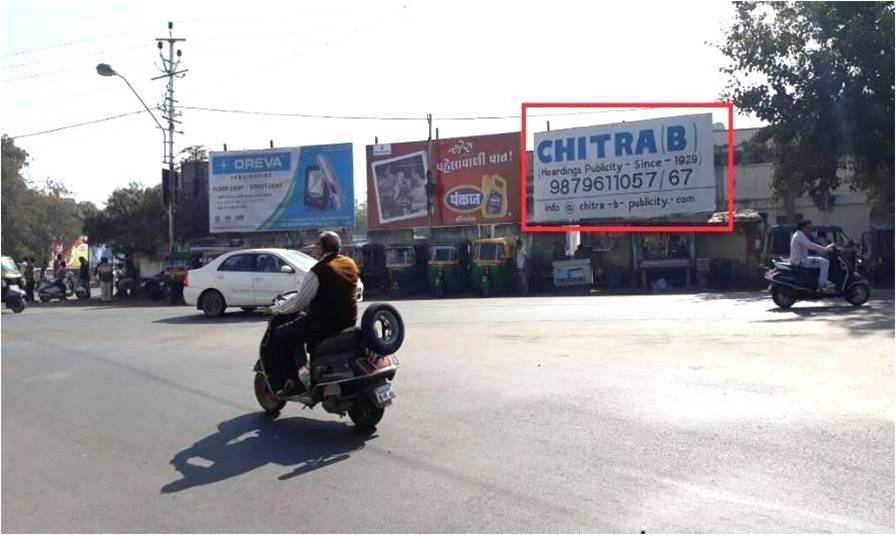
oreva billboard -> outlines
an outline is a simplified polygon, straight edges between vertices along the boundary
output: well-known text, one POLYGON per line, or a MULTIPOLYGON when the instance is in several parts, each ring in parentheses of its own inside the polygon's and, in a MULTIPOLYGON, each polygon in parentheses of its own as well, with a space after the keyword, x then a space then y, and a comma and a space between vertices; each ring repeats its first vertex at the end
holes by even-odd
POLYGON ((211 152, 209 159, 209 220, 210 232, 252 232, 293 230, 328 227, 352 227, 354 222, 353 178, 352 144, 337 144, 245 151, 211 152))
POLYGON ((715 211, 717 187, 714 170, 712 114, 705 113, 534 133, 534 170, 533 223, 577 223, 582 220, 619 219, 635 220, 715 211))
POLYGON ((432 141, 431 160, 427 157, 428 142, 424 141, 367 146, 368 224, 369 228, 406 228, 427 226, 430 222, 427 213, 426 175, 432 166, 433 187, 432 193, 433 213, 431 222, 432 226, 455 226, 519 221, 520 170, 518 133, 501 134, 437 140, 432 141))

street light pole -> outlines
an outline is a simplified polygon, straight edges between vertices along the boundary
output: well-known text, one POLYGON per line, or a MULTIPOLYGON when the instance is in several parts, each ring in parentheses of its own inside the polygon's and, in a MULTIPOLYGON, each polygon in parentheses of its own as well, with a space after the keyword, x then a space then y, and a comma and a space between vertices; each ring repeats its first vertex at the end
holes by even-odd
MULTIPOLYGON (((101 63, 96 66, 96 70, 99 75, 107 77, 116 76, 122 79, 133 93, 138 99, 163 133, 163 146, 170 146, 168 139, 168 134, 165 128, 144 101, 125 77, 116 71, 108 64, 101 63)), ((170 202, 168 208, 169 232, 169 248, 173 251, 174 246, 173 233, 173 215, 170 202)))

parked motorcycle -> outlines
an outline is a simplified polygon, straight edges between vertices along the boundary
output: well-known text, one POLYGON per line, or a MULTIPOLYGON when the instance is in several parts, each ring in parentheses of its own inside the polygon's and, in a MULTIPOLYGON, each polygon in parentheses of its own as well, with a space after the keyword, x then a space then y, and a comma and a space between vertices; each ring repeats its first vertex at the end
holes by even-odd
POLYGON ((25 302, 24 297, 26 292, 22 288, 22 276, 17 265, 15 263, 12 258, 3 255, 2 260, 2 300, 5 305, 15 313, 21 313, 25 308, 25 302))
MULTIPOLYGON (((366 309, 361 319, 361 327, 351 327, 311 347, 308 364, 300 369, 300 377, 307 388, 303 394, 286 398, 279 398, 269 384, 263 361, 259 358, 253 368, 255 374, 254 388, 257 401, 268 414, 276 417, 288 401, 298 402, 311 409, 320 403, 327 412, 349 417, 359 430, 370 431, 379 423, 395 395, 390 385, 400 364, 395 354, 405 338, 403 322, 397 310, 389 304, 373 304, 366 309)), ((279 295, 275 302, 285 297, 279 295)))
POLYGON ((75 294, 75 289, 74 278, 71 272, 67 272, 63 281, 62 287, 54 280, 44 279, 39 282, 36 289, 41 302, 46 303, 54 299, 62 300, 66 300, 71 296, 75 294))
POLYGON ((780 308, 788 309, 796 302, 802 300, 812 301, 832 297, 844 297, 852 306, 859 307, 870 298, 870 284, 857 268, 861 262, 858 258, 855 263, 848 262, 840 248, 832 247, 829 251, 828 256, 830 263, 829 279, 836 287, 836 291, 826 291, 818 288, 818 269, 805 268, 777 260, 772 260, 772 267, 765 273, 765 279, 771 283, 769 287, 773 300, 780 308))

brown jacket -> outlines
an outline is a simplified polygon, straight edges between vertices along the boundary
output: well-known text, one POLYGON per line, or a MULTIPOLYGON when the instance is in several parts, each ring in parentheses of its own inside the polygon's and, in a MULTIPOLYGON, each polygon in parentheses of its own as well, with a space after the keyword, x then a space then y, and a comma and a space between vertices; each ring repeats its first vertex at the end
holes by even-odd
POLYGON ((319 286, 315 298, 311 301, 309 313, 311 320, 311 340, 317 340, 340 331, 346 328, 355 326, 357 319, 357 303, 356 296, 359 271, 354 261, 349 257, 330 253, 325 255, 311 270, 318 278, 319 286))

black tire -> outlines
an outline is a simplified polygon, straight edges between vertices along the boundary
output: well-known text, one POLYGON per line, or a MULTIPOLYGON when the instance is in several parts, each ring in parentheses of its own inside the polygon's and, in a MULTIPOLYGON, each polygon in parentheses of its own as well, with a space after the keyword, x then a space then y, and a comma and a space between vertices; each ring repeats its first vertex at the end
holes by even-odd
POLYGON ((870 287, 866 284, 862 283, 853 285, 846 289, 844 297, 852 306, 857 307, 866 303, 870 297, 870 287))
POLYGON ((263 410, 268 414, 273 416, 277 416, 287 403, 280 399, 271 391, 266 378, 264 374, 256 372, 254 380, 254 390, 257 401, 263 410))
POLYGON ((90 295, 90 294, 89 290, 83 287, 79 287, 76 291, 76 295, 79 300, 84 300, 89 299, 90 295))
POLYGON ((50 297, 44 296, 40 296, 39 300, 40 298, 41 303, 48 303, 51 299, 50 297))
POLYGON ((17 314, 23 312, 25 309, 25 305, 24 300, 20 298, 13 299, 9 303, 9 307, 13 312, 17 314))
POLYGON ((146 287, 146 293, 149 298, 154 301, 160 300, 164 296, 162 290, 159 286, 155 285, 150 285, 146 287))
POLYGON ((226 308, 226 303, 222 294, 215 290, 209 290, 201 296, 200 307, 206 316, 210 318, 215 318, 223 315, 226 308))
POLYGON ((245 306, 243 307, 239 307, 245 312, 251 312, 255 311, 258 307, 250 306, 245 306))
POLYGON ((361 326, 364 341, 369 349, 375 353, 383 355, 393 354, 401 347, 404 337, 404 327, 402 317, 395 308, 389 304, 377 303, 370 306, 366 309, 362 317, 361 326))
POLYGON ((772 290, 772 299, 781 309, 789 309, 797 301, 790 290, 784 287, 776 285, 772 290))
POLYGON ((376 406, 365 394, 357 397, 355 401, 348 410, 348 415, 358 430, 362 432, 370 432, 375 430, 376 426, 381 420, 385 412, 385 408, 376 406))

